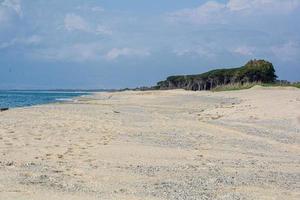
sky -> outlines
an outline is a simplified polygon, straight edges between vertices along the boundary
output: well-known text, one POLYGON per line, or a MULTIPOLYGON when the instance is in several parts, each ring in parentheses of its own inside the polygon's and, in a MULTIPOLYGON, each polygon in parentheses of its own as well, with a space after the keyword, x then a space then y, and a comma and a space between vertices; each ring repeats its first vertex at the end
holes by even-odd
POLYGON ((212 69, 243 66, 249 59, 264 59, 272 62, 280 79, 300 82, 300 0, 165 0, 25 0, 0 0, 0 89, 106 89, 156 85, 154 84, 170 75, 187 74, 198 74, 212 69))

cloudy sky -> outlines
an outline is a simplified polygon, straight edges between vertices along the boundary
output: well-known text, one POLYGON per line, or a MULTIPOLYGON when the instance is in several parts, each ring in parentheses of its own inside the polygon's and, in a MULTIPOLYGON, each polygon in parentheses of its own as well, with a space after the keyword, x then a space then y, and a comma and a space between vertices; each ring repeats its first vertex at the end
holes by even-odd
POLYGON ((197 0, 66 0, 0 0, 0 89, 6 89, 17 88, 21 89, 70 88, 116 88, 152 85, 169 75, 182 74, 200 73, 210 69, 221 67, 240 66, 252 58, 265 59, 272 61, 281 79, 300 80, 300 0, 217 0, 213 1, 197 0))

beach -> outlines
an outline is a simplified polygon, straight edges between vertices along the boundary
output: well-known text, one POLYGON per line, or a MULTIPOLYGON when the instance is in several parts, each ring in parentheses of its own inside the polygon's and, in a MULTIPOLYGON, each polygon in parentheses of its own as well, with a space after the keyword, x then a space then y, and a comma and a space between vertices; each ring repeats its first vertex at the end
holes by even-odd
POLYGON ((300 199, 300 90, 292 87, 257 87, 248 90, 217 92, 202 91, 198 92, 180 90, 104 92, 78 98, 74 101, 13 109, 0 113, 0 199, 11 200, 27 200, 90 199, 155 200, 164 199, 168 200, 231 199, 300 199))

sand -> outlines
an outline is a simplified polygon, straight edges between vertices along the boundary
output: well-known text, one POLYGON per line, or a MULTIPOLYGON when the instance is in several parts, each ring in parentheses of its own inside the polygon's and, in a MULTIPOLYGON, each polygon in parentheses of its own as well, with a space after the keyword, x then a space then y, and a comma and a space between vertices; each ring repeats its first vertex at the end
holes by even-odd
POLYGON ((14 109, 0 113, 0 199, 10 200, 20 199, 24 200, 93 199, 151 200, 166 199, 174 200, 227 199, 300 199, 300 90, 292 88, 266 88, 257 87, 248 90, 224 92, 195 92, 179 90, 163 91, 100 93, 80 98, 73 102, 61 103, 14 109))

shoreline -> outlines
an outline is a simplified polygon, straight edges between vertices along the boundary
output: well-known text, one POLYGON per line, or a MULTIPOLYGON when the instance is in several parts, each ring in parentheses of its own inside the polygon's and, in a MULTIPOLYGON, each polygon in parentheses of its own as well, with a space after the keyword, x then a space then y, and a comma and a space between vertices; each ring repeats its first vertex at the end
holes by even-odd
MULTIPOLYGON (((17 93, 17 95, 22 94, 32 93, 33 92, 37 94, 75 94, 78 96, 69 96, 55 97, 54 96, 52 100, 48 100, 37 102, 30 102, 30 101, 26 104, 32 104, 30 105, 24 105, 6 106, 0 107, 4 111, 10 110, 18 108, 26 108, 31 107, 44 105, 51 104, 55 104, 73 101, 76 101, 77 99, 77 98, 90 95, 93 95, 93 93, 72 92, 57 92, 39 91, 4 91, 9 93, 11 92, 12 94, 17 93)), ((26 96, 23 98, 27 98, 26 96)), ((12 98, 11 96, 10 98, 12 98)))
POLYGON ((166 199, 232 199, 236 198, 247 199, 299 199, 300 193, 297 184, 300 180, 300 136, 300 110, 300 91, 291 89, 252 88, 247 90, 224 92, 195 92, 182 90, 106 92, 89 94, 87 98, 79 97, 76 103, 58 103, 11 110, 0 115, 0 146, 2 158, 0 162, 0 199, 76 199, 80 200, 87 199, 147 199, 151 200, 166 199))
MULTIPOLYGON (((143 90, 130 89, 126 90, 121 89, 117 90, 98 90, 100 91, 95 90, 91 90, 92 92, 88 92, 89 90, 75 91, 69 90, 71 91, 63 90, 0 90, 0 91, 7 92, 22 92, 26 93, 28 92, 49 93, 84 93, 86 92, 89 94, 84 94, 76 97, 68 98, 65 100, 53 100, 53 102, 43 103, 26 106, 12 107, 0 107, 3 108, 8 108, 9 110, 19 108, 25 108, 29 107, 45 105, 50 104, 57 104, 66 102, 79 100, 84 96, 94 96, 95 94, 102 93, 116 93, 132 91, 133 92, 162 91, 172 91, 181 90, 188 91, 190 90, 179 89, 173 88, 175 89, 165 89, 159 90, 155 89, 143 90)), ((192 92, 213 92, 211 93, 218 92, 216 93, 223 92, 240 91, 247 90, 255 88, 260 89, 272 89, 276 90, 279 89, 285 90, 283 89, 289 90, 300 89, 294 86, 279 86, 281 85, 270 86, 256 85, 250 88, 240 89, 227 90, 213 91, 215 90, 209 91, 189 91, 192 92)))

